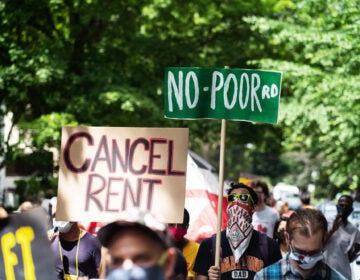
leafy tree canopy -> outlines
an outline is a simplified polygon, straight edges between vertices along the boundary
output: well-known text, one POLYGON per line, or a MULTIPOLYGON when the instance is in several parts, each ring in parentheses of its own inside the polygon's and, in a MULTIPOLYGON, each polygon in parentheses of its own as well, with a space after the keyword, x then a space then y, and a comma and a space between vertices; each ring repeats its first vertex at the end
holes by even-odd
POLYGON ((357 185, 357 169, 359 162, 359 96, 359 5, 356 0, 340 1, 236 0, 232 1, 204 0, 187 3, 175 0, 106 1, 88 0, 30 0, 24 1, 0 0, 0 101, 4 115, 11 111, 13 124, 20 128, 21 138, 14 146, 5 140, 6 157, 12 159, 27 148, 34 150, 59 148, 61 125, 119 126, 185 126, 190 128, 190 147, 201 152, 216 165, 220 126, 218 121, 184 121, 164 119, 162 93, 164 69, 169 66, 256 68, 283 71, 283 80, 279 124, 275 126, 242 122, 228 122, 226 176, 234 180, 240 171, 252 172, 278 180, 288 180, 303 186, 315 180, 324 187, 342 188, 350 184, 357 185))
POLYGON ((307 153, 315 165, 312 169, 316 174, 318 184, 324 187, 337 189, 350 186, 355 189, 359 184, 358 175, 360 141, 359 114, 354 113, 360 111, 360 82, 359 75, 360 71, 359 26, 359 1, 309 1, 295 1, 287 11, 269 17, 248 17, 247 21, 252 24, 252 28, 264 37, 268 43, 268 48, 272 50, 271 57, 255 61, 263 67, 274 67, 283 70, 284 76, 281 105, 281 121, 280 125, 284 127, 284 147, 289 151, 302 151, 307 153))

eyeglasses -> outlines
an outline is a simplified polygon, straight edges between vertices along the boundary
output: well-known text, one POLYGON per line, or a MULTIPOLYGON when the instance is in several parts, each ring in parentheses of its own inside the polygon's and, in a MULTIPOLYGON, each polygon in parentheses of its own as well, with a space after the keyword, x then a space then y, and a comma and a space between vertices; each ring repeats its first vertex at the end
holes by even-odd
POLYGON ((320 250, 309 251, 305 251, 298 249, 294 250, 294 249, 291 243, 290 242, 290 247, 293 252, 298 255, 308 256, 310 257, 315 256, 322 253, 322 252, 321 248, 320 250))
POLYGON ((227 196, 227 200, 228 202, 232 202, 236 200, 240 200, 241 202, 248 203, 249 200, 254 204, 253 200, 250 194, 231 194, 227 196))

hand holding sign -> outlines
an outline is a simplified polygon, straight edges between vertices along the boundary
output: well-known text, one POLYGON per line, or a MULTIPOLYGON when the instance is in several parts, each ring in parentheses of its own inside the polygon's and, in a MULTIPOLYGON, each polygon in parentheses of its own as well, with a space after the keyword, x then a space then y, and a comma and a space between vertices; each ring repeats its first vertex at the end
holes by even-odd
POLYGON ((218 267, 220 258, 221 224, 222 215, 223 185, 226 126, 226 119, 262 122, 277 123, 281 80, 282 72, 242 69, 216 68, 184 68, 168 67, 165 73, 164 93, 165 113, 165 117, 169 118, 188 119, 199 119, 203 118, 218 119, 222 119, 221 128, 220 158, 219 171, 218 214, 216 241, 215 264, 218 267))

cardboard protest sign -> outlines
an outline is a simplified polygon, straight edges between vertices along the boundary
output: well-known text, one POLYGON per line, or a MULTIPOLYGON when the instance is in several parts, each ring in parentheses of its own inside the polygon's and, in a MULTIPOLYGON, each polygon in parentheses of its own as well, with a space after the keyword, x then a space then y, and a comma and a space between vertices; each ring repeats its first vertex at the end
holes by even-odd
POLYGON ((19 214, 11 214, 8 218, 0 220, 0 240, 1 244, 0 261, 0 279, 19 279, 30 280, 37 279, 41 280, 56 279, 55 270, 55 266, 47 235, 47 217, 45 211, 41 208, 36 208, 19 214))
POLYGON ((185 194, 188 140, 188 128, 147 128, 107 127, 63 127, 62 132, 62 139, 56 220, 79 221, 108 222, 116 219, 121 211, 134 207, 149 210, 155 214, 163 217, 164 221, 176 223, 182 222, 185 194))
POLYGON ((275 71, 240 69, 212 68, 198 68, 168 67, 165 72, 164 93, 165 103, 165 117, 169 118, 184 119, 192 119, 207 118, 241 120, 269 123, 277 123, 281 84, 282 73, 275 71))
POLYGON ((242 172, 239 174, 238 181, 240 183, 241 183, 245 184, 249 186, 251 185, 252 181, 256 180, 260 180, 262 178, 258 176, 253 174, 243 173, 242 172))

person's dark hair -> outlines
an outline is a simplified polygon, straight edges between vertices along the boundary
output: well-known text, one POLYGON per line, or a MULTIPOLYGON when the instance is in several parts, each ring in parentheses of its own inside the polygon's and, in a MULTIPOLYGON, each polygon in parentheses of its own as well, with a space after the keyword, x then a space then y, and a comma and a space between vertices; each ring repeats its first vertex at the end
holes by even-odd
POLYGON ((185 225, 189 225, 190 221, 190 216, 188 211, 185 207, 184 209, 184 213, 183 224, 185 225))
POLYGON ((346 198, 350 200, 351 202, 351 206, 353 204, 354 200, 352 196, 348 195, 341 195, 338 200, 338 201, 342 198, 346 198))
POLYGON ((301 202, 306 205, 309 205, 310 203, 310 194, 306 192, 302 192, 304 193, 301 193, 300 198, 301 202))
POLYGON ((259 179, 256 179, 251 181, 250 187, 254 188, 255 187, 261 187, 262 189, 263 194, 264 192, 265 197, 269 197, 269 189, 267 183, 259 179))
POLYGON ((323 237, 325 238, 328 226, 327 221, 325 217, 320 210, 304 208, 300 208, 293 212, 293 213, 288 220, 286 226, 286 230, 290 237, 291 238, 294 232, 297 231, 302 235, 308 237, 315 233, 319 231, 323 231, 323 237))
POLYGON ((243 188, 248 190, 253 200, 254 204, 257 204, 258 200, 258 197, 255 191, 250 187, 242 183, 235 182, 231 182, 230 185, 231 186, 227 189, 227 193, 228 195, 235 189, 243 188))

